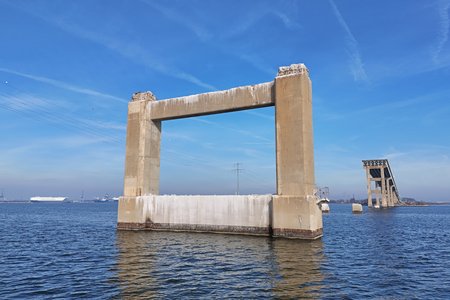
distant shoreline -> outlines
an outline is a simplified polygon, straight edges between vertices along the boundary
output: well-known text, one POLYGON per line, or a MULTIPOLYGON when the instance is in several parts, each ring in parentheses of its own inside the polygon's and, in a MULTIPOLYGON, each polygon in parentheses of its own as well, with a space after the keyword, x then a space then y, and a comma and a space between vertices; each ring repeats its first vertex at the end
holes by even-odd
POLYGON ((29 204, 34 203, 32 204, 41 203, 54 203, 52 204, 61 203, 75 203, 79 204, 88 203, 105 203, 118 202, 116 201, 107 201, 99 202, 95 200, 74 201, 57 201, 51 202, 47 201, 33 202, 29 200, 8 200, 6 201, 0 201, 0 204, 4 203, 5 205, 6 203, 13 204, 17 204, 21 203, 23 204, 27 203, 29 204))
MULTIPOLYGON (((397 207, 417 207, 438 206, 450 206, 450 202, 433 202, 425 203, 427 202, 423 202, 419 203, 415 203, 407 204, 396 206, 397 207)), ((5 203, 13 204, 24 203, 34 203, 29 200, 8 200, 4 201, 0 201, 0 204, 5 203)), ((348 205, 354 203, 358 203, 364 205, 362 206, 367 206, 367 203, 353 202, 335 202, 331 199, 330 204, 343 205, 348 205)), ((68 201, 54 202, 57 203, 98 203, 94 200, 86 200, 82 201, 68 201)), ((104 201, 107 202, 118 202, 116 201, 104 201)), ((44 203, 54 203, 52 202, 41 202, 44 203)))
MULTIPOLYGON (((431 202, 429 203, 411 204, 407 204, 395 206, 396 207, 419 207, 436 206, 450 206, 450 202, 443 202, 441 203, 431 202)), ((330 204, 343 205, 348 205, 353 203, 347 202, 349 203, 336 202, 330 201, 330 204)), ((366 206, 367 206, 367 203, 361 205, 366 206)), ((360 202, 356 202, 354 203, 358 203, 360 202)))

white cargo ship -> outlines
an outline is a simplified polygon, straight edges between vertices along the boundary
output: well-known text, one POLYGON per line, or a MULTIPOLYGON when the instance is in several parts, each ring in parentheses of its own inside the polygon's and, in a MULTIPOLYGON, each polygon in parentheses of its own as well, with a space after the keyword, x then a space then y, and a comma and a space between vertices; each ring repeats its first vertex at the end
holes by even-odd
POLYGON ((35 197, 31 197, 30 200, 32 202, 62 202, 68 199, 66 198, 68 197, 45 197, 37 196, 35 197))

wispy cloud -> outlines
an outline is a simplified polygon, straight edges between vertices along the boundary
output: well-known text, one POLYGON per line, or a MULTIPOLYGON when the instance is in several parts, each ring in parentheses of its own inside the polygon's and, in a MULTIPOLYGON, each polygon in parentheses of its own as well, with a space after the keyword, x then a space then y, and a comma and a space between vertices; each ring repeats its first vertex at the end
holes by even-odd
POLYGON ((67 22, 46 19, 55 23, 63 30, 90 41, 101 45, 111 50, 116 52, 130 60, 143 65, 152 70, 157 71, 165 75, 180 79, 191 83, 206 89, 207 90, 216 90, 217 88, 205 82, 191 74, 183 71, 173 66, 168 66, 163 63, 161 59, 151 56, 148 50, 142 47, 138 44, 135 44, 131 42, 124 42, 115 38, 106 36, 105 34, 100 34, 91 30, 86 30, 74 24, 70 24, 67 22))
POLYGON ((106 122, 98 120, 80 119, 79 120, 79 121, 88 127, 95 127, 101 129, 111 130, 124 131, 126 130, 126 124, 110 122, 106 122))
POLYGON ((416 97, 404 99, 400 100, 394 99, 385 103, 369 106, 359 109, 347 110, 343 111, 333 112, 326 111, 320 112, 320 120, 331 121, 353 118, 352 117, 364 116, 364 117, 373 112, 385 111, 386 112, 393 111, 395 112, 410 106, 419 105, 425 102, 430 102, 434 101, 436 97, 443 95, 448 92, 447 90, 434 93, 423 94, 416 97))
POLYGON ((172 21, 180 24, 185 27, 196 35, 200 40, 205 41, 209 40, 213 35, 207 29, 188 18, 184 17, 186 16, 178 13, 171 9, 159 4, 157 1, 142 0, 140 1, 144 3, 154 9, 155 9, 161 13, 167 18, 172 21))
POLYGON ((350 67, 353 77, 355 81, 368 81, 369 79, 365 70, 361 55, 359 48, 359 45, 357 41, 346 22, 333 0, 328 0, 336 17, 339 23, 345 32, 346 34, 346 42, 348 55, 350 56, 350 67))
POLYGON ((175 132, 168 130, 164 130, 163 135, 163 137, 172 140, 184 141, 196 143, 199 141, 191 136, 192 135, 176 132, 175 132))
POLYGON ((29 140, 27 144, 23 145, 6 148, 1 150, 0 153, 3 157, 5 156, 9 158, 17 157, 21 159, 24 156, 34 152, 39 149, 63 149, 67 148, 71 149, 80 147, 84 147, 90 145, 101 144, 109 140, 107 137, 92 137, 81 135, 75 134, 77 135, 70 135, 47 138, 41 137, 29 140))
POLYGON ((265 114, 257 112, 250 110, 246 111, 244 111, 244 113, 255 116, 272 121, 276 120, 275 119, 274 114, 270 115, 265 114))
POLYGON ((91 89, 77 86, 69 83, 53 79, 46 77, 34 75, 13 70, 6 68, 0 67, 0 71, 29 79, 39 82, 45 83, 56 87, 74 92, 91 96, 100 97, 110 99, 124 103, 128 103, 128 101, 118 97, 91 89))
POLYGON ((149 69, 171 77, 180 79, 191 83, 206 89, 207 90, 217 90, 214 86, 203 81, 192 74, 183 71, 173 66, 169 66, 163 63, 161 58, 155 57, 150 54, 149 49, 143 48, 140 44, 134 43, 131 41, 124 41, 112 36, 108 36, 105 32, 100 33, 92 29, 87 29, 67 20, 69 19, 42 13, 38 13, 30 7, 8 3, 23 11, 41 19, 50 24, 54 25, 60 29, 78 37, 100 45, 119 54, 124 57, 138 64, 143 65, 149 69))
POLYGON ((253 54, 237 53, 232 53, 232 55, 234 55, 238 57, 238 58, 254 67, 256 69, 266 74, 273 76, 277 74, 277 73, 276 69, 270 66, 268 66, 259 58, 253 54))
POLYGON ((382 157, 390 160, 394 159, 405 156, 405 155, 409 155, 408 154, 407 152, 390 152, 386 154, 382 157))
POLYGON ((70 135, 72 136, 61 137, 54 139, 48 140, 44 143, 38 143, 39 147, 57 146, 65 148, 83 147, 89 145, 94 145, 98 144, 107 143, 111 141, 110 137, 91 137, 83 135, 70 135))
POLYGON ((260 152, 260 151, 253 148, 245 147, 221 147, 220 150, 223 151, 232 152, 245 155, 246 156, 250 158, 257 159, 263 157, 263 153, 260 152))
POLYGON ((8 108, 15 110, 22 111, 26 111, 41 108, 57 107, 61 107, 58 102, 38 97, 26 94, 20 95, 11 95, 3 93, 0 93, 0 103, 8 108))
POLYGON ((225 169, 226 161, 222 160, 213 159, 207 158, 206 160, 204 156, 201 158, 197 156, 193 155, 187 154, 185 150, 176 150, 172 148, 166 150, 162 152, 161 160, 165 163, 175 166, 179 167, 180 164, 186 167, 195 167, 195 171, 202 170, 204 171, 212 168, 215 169, 225 169))
POLYGON ((237 22, 235 26, 230 28, 228 32, 223 35, 223 38, 228 39, 245 33, 251 28, 258 22, 268 16, 274 16, 280 20, 287 29, 292 30, 297 30, 303 27, 292 18, 286 14, 278 10, 274 10, 270 8, 265 7, 256 7, 248 11, 244 18, 242 22, 237 22))
POLYGON ((195 122, 205 123, 209 125, 213 125, 213 126, 227 130, 229 130, 255 139, 267 142, 273 141, 269 139, 255 134, 253 132, 245 130, 234 128, 235 127, 224 126, 218 123, 207 120, 206 120, 199 118, 193 118, 192 120, 197 121, 195 122))
POLYGON ((252 52, 251 54, 245 54, 240 48, 239 51, 231 49, 229 43, 219 43, 218 40, 227 40, 239 35, 243 34, 247 31, 259 21, 269 16, 274 16, 280 20, 287 29, 292 30, 300 29, 301 25, 288 15, 282 11, 270 9, 266 7, 255 7, 247 13, 246 17, 241 21, 234 22, 236 25, 227 32, 220 35, 216 35, 200 23, 185 17, 185 13, 171 7, 167 7, 155 1, 141 0, 144 3, 163 14, 166 18, 176 23, 190 31, 202 42, 218 48, 225 53, 232 55, 254 67, 256 69, 272 76, 276 74, 276 69, 268 66, 252 52))
POLYGON ((125 131, 125 125, 108 121, 106 122, 98 120, 91 120, 77 117, 72 114, 65 112, 71 110, 64 109, 71 106, 66 102, 53 100, 28 94, 15 94, 0 92, 0 109, 37 121, 47 124, 57 124, 68 129, 77 131, 87 136, 96 138, 104 142, 109 142, 122 143, 122 137, 110 132, 112 130, 116 130, 125 131))
POLYGON ((385 157, 390 159, 390 163, 394 173, 400 192, 402 196, 412 196, 427 201, 448 201, 450 189, 448 185, 448 179, 450 175, 450 158, 448 157, 449 147, 438 145, 432 145, 422 144, 424 145, 404 146, 405 149, 395 150, 386 154, 385 157))
POLYGON ((450 28, 450 20, 449 15, 450 5, 450 1, 440 1, 438 6, 439 22, 440 27, 438 35, 438 41, 436 46, 432 54, 433 61, 438 64, 440 60, 440 55, 445 45, 448 41, 448 37, 450 28))
POLYGON ((301 25, 286 14, 283 13, 279 11, 272 11, 272 13, 276 16, 282 21, 286 28, 290 29, 291 30, 301 29, 301 25))
POLYGON ((114 163, 120 167, 122 163, 122 156, 116 146, 110 144, 111 138, 88 136, 76 134, 66 134, 62 136, 47 137, 43 136, 28 137, 26 144, 21 140, 10 140, 7 147, 0 147, 0 167, 8 172, 0 172, 0 181, 9 186, 10 195, 16 193, 22 192, 37 182, 41 182, 42 187, 47 187, 49 191, 59 187, 61 183, 61 179, 66 176, 72 176, 71 185, 75 182, 79 182, 80 180, 77 170, 83 174, 83 181, 88 177, 97 184, 98 180, 104 179, 103 174, 116 172, 114 163), (39 155, 42 153, 50 153, 50 151, 55 151, 56 155, 39 155), (55 180, 46 180, 47 178, 55 180))

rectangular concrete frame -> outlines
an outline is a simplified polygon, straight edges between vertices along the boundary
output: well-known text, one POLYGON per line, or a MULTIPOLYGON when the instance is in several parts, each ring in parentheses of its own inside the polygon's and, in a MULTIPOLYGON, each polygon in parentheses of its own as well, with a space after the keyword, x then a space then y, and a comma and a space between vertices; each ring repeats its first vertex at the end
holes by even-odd
POLYGON ((316 203, 314 172, 311 83, 307 68, 302 64, 296 64, 286 67, 280 67, 277 76, 274 81, 251 86, 239 87, 228 90, 157 101, 152 92, 136 93, 129 104, 128 111, 124 189, 124 196, 120 198, 118 212, 118 229, 145 230, 176 230, 267 235, 279 237, 306 239, 314 239, 322 237, 322 213, 316 203), (160 196, 159 190, 161 122, 167 120, 250 109, 275 105, 277 195, 217 196, 160 196))

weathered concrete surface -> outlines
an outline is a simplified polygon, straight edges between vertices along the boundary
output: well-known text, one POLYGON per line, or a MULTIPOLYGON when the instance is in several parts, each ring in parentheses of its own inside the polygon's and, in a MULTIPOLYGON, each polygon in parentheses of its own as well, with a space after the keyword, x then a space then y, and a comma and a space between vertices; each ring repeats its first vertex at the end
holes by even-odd
POLYGON ((273 87, 273 82, 264 83, 250 86, 239 87, 228 90, 201 94, 163 100, 152 102, 148 102, 150 118, 154 120, 165 120, 183 118, 242 110, 269 106, 273 106, 275 102, 273 87))
MULTIPOLYGON (((277 195, 300 195, 305 196, 314 194, 315 181, 314 174, 313 140, 312 117, 312 105, 311 84, 306 66, 297 73, 287 73, 286 68, 282 68, 281 74, 289 74, 276 77, 275 81, 276 99, 276 149, 277 171, 277 195)), ((296 65, 294 69, 298 69, 296 65)))
POLYGON ((123 229, 175 230, 223 232, 234 233, 241 233, 261 235, 269 235, 271 222, 271 195, 253 195, 237 196, 233 195, 209 196, 201 196, 151 195, 136 197, 122 197, 119 202, 119 210, 123 212, 118 216, 118 228, 123 229))
POLYGON ((127 126, 126 149, 125 171, 124 178, 124 197, 152 194, 159 194, 160 153, 161 127, 161 122, 149 119, 149 106, 146 104, 157 100, 152 94, 148 92, 135 94, 128 107, 128 121, 127 126))
POLYGON ((273 211, 272 224, 273 235, 281 237, 307 239, 314 239, 322 237, 322 212, 316 203, 317 198, 313 196, 306 197, 298 196, 274 196, 272 206, 273 211))
POLYGON ((143 214, 144 208, 142 201, 137 201, 137 196, 129 197, 124 197, 119 197, 118 206, 118 221, 117 228, 124 230, 130 229, 135 230, 145 229, 145 215, 143 214))
POLYGON ((355 213, 363 213, 363 206, 361 204, 357 203, 352 203, 352 212, 355 213))
POLYGON ((275 81, 252 86, 241 87, 229 90, 158 101, 151 93, 138 93, 133 96, 133 101, 129 103, 124 188, 124 197, 119 201, 118 224, 119 229, 156 229, 179 230, 269 233, 273 228, 273 235, 292 238, 314 239, 322 236, 322 214, 317 204, 317 198, 314 193, 315 180, 314 172, 311 83, 307 69, 302 63, 280 68, 275 81), (257 202, 249 196, 222 198, 218 202, 210 196, 178 196, 158 196, 159 188, 161 121, 231 111, 275 105, 276 109, 276 133, 277 193, 272 202, 272 214, 268 211, 267 205, 260 206, 261 202, 257 202))
POLYGON ((317 199, 314 193, 315 184, 314 171, 312 112, 312 101, 311 82, 309 78, 308 71, 303 64, 280 68, 278 75, 275 79, 276 103, 276 149, 277 171, 277 195, 273 201, 273 236, 294 237, 308 239, 314 239, 322 236, 322 213, 316 203, 317 199))

